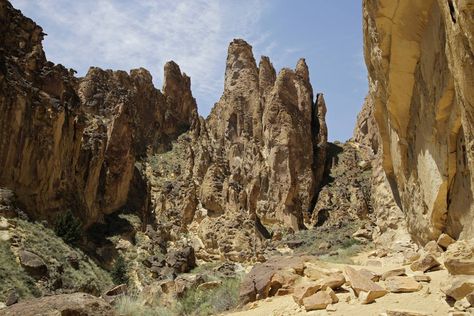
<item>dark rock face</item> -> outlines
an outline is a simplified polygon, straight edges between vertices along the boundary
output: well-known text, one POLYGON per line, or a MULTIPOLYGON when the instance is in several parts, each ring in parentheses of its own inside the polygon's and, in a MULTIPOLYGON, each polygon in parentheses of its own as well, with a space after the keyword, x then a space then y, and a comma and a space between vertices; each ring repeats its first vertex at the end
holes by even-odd
POLYGON ((172 61, 165 66, 164 94, 153 87, 151 75, 144 69, 137 69, 127 72, 91 68, 86 76, 80 79, 74 78, 74 71, 47 61, 41 44, 44 35, 41 28, 12 7, 7 1, 1 0, 0 5, 0 48, 1 52, 0 65, 0 139, 0 164, 4 167, 0 177, 0 184, 14 191, 20 204, 35 218, 52 218, 55 213, 70 207, 80 216, 87 226, 126 204, 137 158, 143 156, 148 148, 155 149, 166 146, 170 141, 197 122, 196 105, 190 90, 190 80, 172 61))

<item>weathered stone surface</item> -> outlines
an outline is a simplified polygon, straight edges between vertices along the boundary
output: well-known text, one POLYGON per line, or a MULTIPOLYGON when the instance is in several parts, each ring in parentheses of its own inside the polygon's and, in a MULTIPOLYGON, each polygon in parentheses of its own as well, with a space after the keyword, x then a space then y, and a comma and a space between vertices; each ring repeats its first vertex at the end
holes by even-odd
POLYGON ((444 264, 449 273, 455 275, 459 274, 474 275, 474 244, 472 240, 468 241, 459 241, 448 246, 447 250, 445 254, 445 259, 444 264))
POLYGON ((0 176, 0 184, 14 190, 17 199, 34 218, 53 219, 57 213, 69 207, 88 226, 104 216, 121 208, 127 203, 137 157, 145 154, 147 147, 166 146, 169 141, 190 127, 197 119, 196 105, 191 95, 189 78, 180 72, 176 64, 170 63, 165 66, 164 94, 153 87, 151 74, 143 68, 124 72, 91 68, 83 79, 74 78, 74 70, 47 61, 41 44, 44 34, 41 28, 12 7, 6 0, 0 3, 2 64, 0 75, 1 128, 0 163, 4 168, 0 176))
POLYGON ((471 87, 474 76, 474 58, 472 52, 474 34, 473 9, 471 1, 445 1, 437 0, 396 2, 389 0, 374 1, 364 0, 363 5, 365 58, 369 74, 369 98, 373 103, 373 115, 377 125, 382 154, 381 164, 390 185, 390 190, 405 216, 408 229, 414 239, 422 243, 436 239, 443 231, 455 238, 471 238, 474 233, 472 217, 474 212, 473 185, 474 154, 470 147, 473 141, 474 91, 471 87))
POLYGON ((414 271, 420 271, 425 272, 429 270, 440 266, 440 264, 431 254, 427 253, 428 254, 423 254, 419 259, 413 262, 410 266, 410 268, 414 271))
POLYGON ((423 274, 419 274, 411 276, 418 282, 427 282, 427 283, 431 282, 431 277, 427 275, 423 274))
POLYGON ((324 277, 318 280, 317 283, 321 285, 323 289, 327 287, 332 289, 336 289, 342 286, 346 281, 345 276, 341 273, 335 273, 324 277))
POLYGON ((7 307, 17 303, 19 299, 19 296, 17 291, 15 290, 17 289, 11 289, 9 290, 8 290, 6 295, 5 304, 7 307))
POLYGON ((326 309, 327 306, 333 302, 333 300, 330 295, 324 291, 320 291, 316 293, 304 298, 302 302, 304 306, 306 311, 308 311, 326 309))
MULTIPOLYGON (((280 288, 286 288, 291 287, 295 280, 295 276, 299 276, 303 275, 305 258, 300 257, 276 257, 270 259, 264 263, 256 264, 247 275, 243 278, 240 288, 240 301, 244 303, 253 302, 253 301, 266 298, 270 296, 274 296, 280 288)), ((318 285, 319 289, 322 285, 318 285)))
POLYGON ((21 315, 27 316, 42 315, 46 315, 50 316, 57 315, 87 315, 110 316, 116 315, 111 306, 101 299, 85 293, 75 293, 73 294, 62 294, 23 301, 6 308, 2 310, 2 315, 8 316, 21 315))
POLYGON ((108 303, 113 305, 116 301, 117 299, 126 294, 128 290, 128 286, 126 284, 122 284, 114 287, 108 290, 100 296, 108 303))
POLYGON ((474 291, 474 277, 472 276, 461 275, 457 275, 451 277, 445 281, 441 289, 446 295, 451 297, 457 300, 461 300, 469 294, 474 291))
POLYGON ((369 279, 374 282, 378 282, 381 277, 382 276, 378 274, 373 271, 366 269, 361 269, 357 272, 363 276, 368 279, 369 279))
POLYGON ((422 286, 421 284, 417 282, 414 278, 405 276, 389 276, 385 281, 385 286, 387 290, 394 293, 398 293, 415 292, 421 290, 422 286))
POLYGON ((293 300, 300 305, 304 305, 304 299, 312 295, 321 290, 322 286, 319 284, 315 282, 308 282, 299 285, 295 287, 293 295, 293 300))
POLYGON ((390 310, 386 310, 386 315, 389 316, 429 316, 429 314, 422 312, 409 310, 401 309, 388 309, 390 310))
POLYGON ((443 253, 443 249, 440 247, 436 241, 430 241, 424 246, 424 250, 429 253, 436 257, 438 257, 443 253))
POLYGON ((383 280, 385 280, 390 277, 395 276, 402 276, 406 274, 406 269, 404 268, 397 268, 399 269, 395 269, 387 271, 383 273, 380 279, 383 280))
POLYGON ((24 250, 20 250, 18 254, 19 256, 20 262, 25 271, 29 274, 35 278, 39 279, 46 276, 48 274, 48 270, 47 266, 41 257, 29 251, 24 250))
POLYGON ((350 285, 358 296, 361 292, 369 293, 371 299, 375 299, 384 296, 388 292, 379 285, 375 283, 353 268, 348 266, 344 270, 346 276, 346 280, 350 283, 350 285))
POLYGON ((445 249, 449 247, 448 246, 456 242, 456 240, 455 240, 450 236, 448 234, 442 233, 438 238, 437 242, 439 246, 445 249))

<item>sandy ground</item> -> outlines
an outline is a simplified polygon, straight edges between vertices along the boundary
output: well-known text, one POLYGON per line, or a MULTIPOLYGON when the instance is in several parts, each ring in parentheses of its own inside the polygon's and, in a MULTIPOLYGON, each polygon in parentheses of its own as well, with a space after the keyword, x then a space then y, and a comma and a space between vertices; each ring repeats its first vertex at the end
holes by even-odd
MULTIPOLYGON (((401 309, 416 312, 421 312, 431 315, 448 315, 451 308, 446 301, 444 295, 440 289, 441 284, 448 276, 447 270, 441 270, 425 273, 431 277, 431 283, 422 283, 423 287, 420 291, 411 293, 389 293, 383 297, 378 299, 373 303, 365 305, 359 303, 357 299, 350 299, 350 293, 343 290, 336 292, 340 302, 333 304, 335 311, 325 311, 327 310, 306 312, 304 308, 295 303, 291 295, 267 298, 267 299, 251 303, 244 307, 242 311, 235 312, 225 315, 246 316, 273 316, 296 315, 348 315, 352 316, 359 315, 369 316, 374 315, 379 315, 389 309, 393 309, 397 310, 401 309)), ((382 266, 350 265, 357 269, 365 268, 375 272, 380 273, 396 268, 405 267, 408 275, 411 273, 409 266, 404 266, 389 259, 382 259, 382 266)), ((363 254, 356 259, 361 262, 366 261, 363 254)), ((343 269, 345 265, 335 264, 330 265, 343 269)), ((383 286, 383 280, 379 283, 383 286)))

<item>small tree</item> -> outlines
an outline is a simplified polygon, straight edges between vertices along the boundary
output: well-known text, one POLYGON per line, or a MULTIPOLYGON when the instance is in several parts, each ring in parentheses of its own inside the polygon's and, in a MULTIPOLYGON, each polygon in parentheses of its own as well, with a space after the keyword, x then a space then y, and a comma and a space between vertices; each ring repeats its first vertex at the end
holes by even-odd
POLYGON ((67 210, 67 211, 61 214, 57 219, 55 223, 54 230, 57 236, 61 237, 66 243, 73 244, 79 241, 81 237, 82 231, 82 224, 80 220, 72 214, 71 210, 67 210))
POLYGON ((115 284, 124 284, 128 283, 127 268, 127 266, 124 258, 120 255, 115 261, 111 272, 112 280, 113 280, 115 284))

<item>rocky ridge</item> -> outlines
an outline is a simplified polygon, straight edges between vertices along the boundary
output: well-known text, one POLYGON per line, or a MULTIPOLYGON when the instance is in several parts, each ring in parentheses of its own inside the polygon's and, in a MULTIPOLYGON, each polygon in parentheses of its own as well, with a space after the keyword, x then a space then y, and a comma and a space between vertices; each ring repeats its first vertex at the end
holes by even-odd
MULTIPOLYGON (((197 119, 197 111, 195 102, 190 91, 190 80, 173 62, 166 64, 163 93, 153 87, 151 74, 144 69, 137 69, 130 72, 105 70, 92 67, 84 78, 74 78, 74 71, 46 60, 41 42, 45 34, 39 26, 16 10, 6 1, 0 1, 1 32, 0 43, 2 51, 0 63, 1 127, 0 162, 3 168, 0 178, 0 185, 13 190, 20 205, 34 218, 49 219, 70 207, 83 221, 86 227, 125 206, 129 200, 130 186, 134 180, 136 160, 146 154, 147 148, 165 147, 169 141, 190 127, 197 119)), ((141 208, 145 209, 149 206, 142 201, 141 208)))

